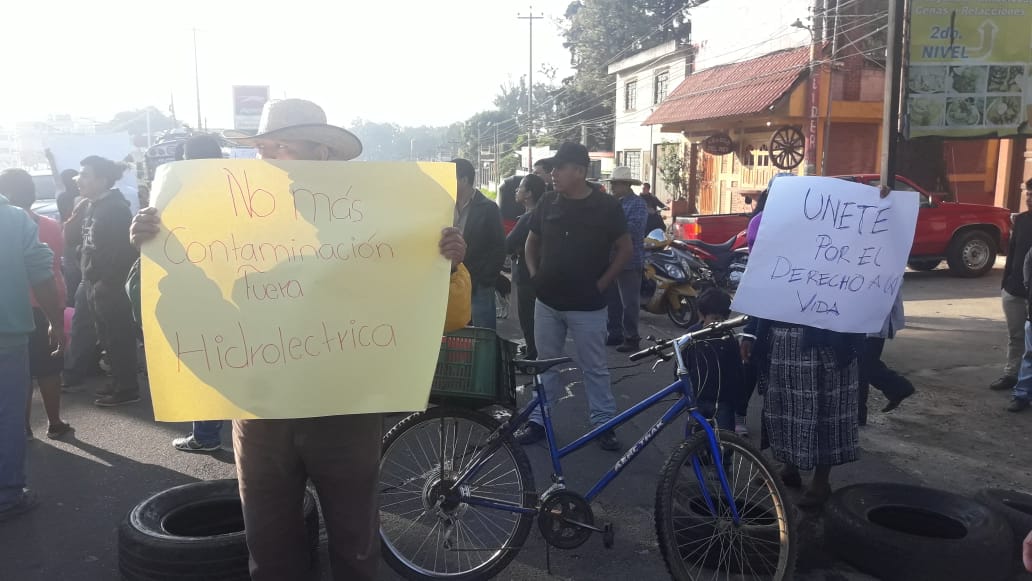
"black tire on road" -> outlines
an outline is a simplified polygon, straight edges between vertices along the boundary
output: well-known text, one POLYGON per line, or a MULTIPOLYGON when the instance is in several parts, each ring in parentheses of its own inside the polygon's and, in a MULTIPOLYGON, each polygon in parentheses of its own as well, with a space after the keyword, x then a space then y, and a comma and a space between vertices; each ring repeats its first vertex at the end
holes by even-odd
MULTIPOLYGON (((236 478, 192 483, 164 490, 145 500, 132 509, 118 529, 118 560, 122 578, 128 581, 246 581, 250 579, 248 568, 249 555, 245 539, 241 503, 236 478)), ((314 559, 319 541, 319 518, 315 497, 306 490, 303 506, 308 539, 314 559)))
POLYGON ((977 492, 974 498, 996 511, 1008 521, 1014 534, 1016 555, 1020 555, 1022 541, 1032 529, 1032 495, 1010 490, 986 488, 977 492))
POLYGON ((850 485, 835 492, 824 510, 825 536, 829 548, 850 564, 884 581, 998 581, 1006 578, 1011 571, 1013 536, 1006 520, 981 503, 953 493, 918 486, 884 483, 850 485))
POLYGON ((955 236, 947 251, 947 261, 951 274, 965 278, 974 278, 982 276, 991 270, 994 266, 997 254, 995 243, 987 232, 980 230, 969 230, 955 236))
POLYGON ((908 266, 913 270, 918 271, 931 271, 936 269, 941 264, 942 260, 940 259, 916 259, 908 262, 908 266))

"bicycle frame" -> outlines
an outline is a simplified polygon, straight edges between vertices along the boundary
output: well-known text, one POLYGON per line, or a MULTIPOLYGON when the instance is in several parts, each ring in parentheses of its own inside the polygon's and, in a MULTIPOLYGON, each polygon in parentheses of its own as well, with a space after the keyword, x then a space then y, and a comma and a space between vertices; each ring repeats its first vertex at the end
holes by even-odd
MULTIPOLYGON (((564 447, 558 449, 549 407, 544 405, 544 389, 540 375, 535 377, 535 397, 510 420, 506 420, 494 435, 509 436, 527 422, 535 409, 541 408, 550 456, 557 485, 565 488, 561 459, 579 450, 605 432, 617 427, 674 394, 680 394, 679 398, 643 436, 601 477, 584 497, 589 503, 600 494, 655 438, 659 433, 687 410, 694 423, 702 427, 707 436, 712 454, 717 466, 721 488, 731 510, 735 524, 739 524, 740 516, 723 467, 723 459, 716 434, 707 420, 700 414, 695 405, 691 381, 681 353, 683 347, 692 341, 690 334, 673 342, 679 371, 677 381, 588 432, 564 447)), ((476 455, 464 471, 456 479, 452 487, 459 489, 478 473, 484 460, 489 457, 501 446, 502 438, 498 437, 476 455)), ((535 509, 462 492, 462 501, 470 505, 518 513, 536 513, 535 509)), ((716 515, 717 509, 704 483, 699 458, 693 458, 693 468, 701 488, 703 497, 711 513, 716 515)), ((689 437, 693 422, 687 422, 684 436, 689 437)))

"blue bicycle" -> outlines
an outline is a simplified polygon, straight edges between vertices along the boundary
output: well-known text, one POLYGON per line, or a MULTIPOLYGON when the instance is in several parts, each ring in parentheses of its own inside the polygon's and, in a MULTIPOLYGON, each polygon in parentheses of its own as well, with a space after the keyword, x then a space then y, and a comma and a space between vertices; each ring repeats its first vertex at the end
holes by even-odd
POLYGON ((535 377, 533 399, 513 417, 501 423, 482 412, 446 405, 408 416, 384 437, 380 484, 381 536, 384 556, 393 569, 410 580, 486 580, 500 573, 523 547, 535 517, 545 541, 560 549, 577 548, 595 532, 602 533, 607 548, 613 544, 613 526, 596 524, 590 504, 662 430, 686 411, 690 416, 683 443, 670 455, 660 473, 654 516, 659 545, 672 578, 679 580, 790 580, 798 541, 781 482, 768 461, 746 441, 730 432, 718 430, 696 409, 691 378, 682 354, 685 348, 728 335, 747 318, 738 317, 654 346, 631 356, 632 361, 648 358, 677 359, 677 381, 562 448, 557 445, 549 408, 542 405, 544 394, 540 374, 571 358, 516 362, 522 372, 535 377), (566 488, 561 459, 672 395, 678 399, 662 416, 583 496, 566 488), (538 496, 527 455, 512 435, 540 405, 553 469, 552 486, 538 496))

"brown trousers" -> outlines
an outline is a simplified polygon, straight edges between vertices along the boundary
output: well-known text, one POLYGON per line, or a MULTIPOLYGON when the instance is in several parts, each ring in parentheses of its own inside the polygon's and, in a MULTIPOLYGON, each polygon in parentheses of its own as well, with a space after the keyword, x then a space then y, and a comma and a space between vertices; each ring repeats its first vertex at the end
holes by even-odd
POLYGON ((330 562, 334 581, 372 581, 376 579, 380 553, 377 491, 383 418, 377 414, 281 420, 234 420, 233 442, 253 581, 294 581, 303 578, 309 569, 309 549, 303 515, 303 498, 307 479, 311 479, 317 491, 328 536, 330 562))

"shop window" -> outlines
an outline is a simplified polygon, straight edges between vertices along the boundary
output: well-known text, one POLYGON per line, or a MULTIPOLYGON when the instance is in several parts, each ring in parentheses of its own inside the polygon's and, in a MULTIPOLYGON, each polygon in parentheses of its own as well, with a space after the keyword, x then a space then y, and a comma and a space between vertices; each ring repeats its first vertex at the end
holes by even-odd
POLYGON ((669 70, 663 70, 655 74, 654 81, 654 104, 659 104, 665 99, 668 93, 669 85, 669 70))
POLYGON ((624 93, 625 103, 625 111, 633 111, 637 110, 636 98, 637 96, 637 80, 630 80, 625 83, 625 89, 624 93))
POLYGON ((752 145, 745 146, 742 156, 742 163, 747 167, 754 167, 756 160, 754 154, 754 149, 752 145))
POLYGON ((630 168, 632 177, 636 179, 641 179, 641 161, 642 163, 641 151, 625 151, 623 154, 623 161, 624 165, 630 168))

